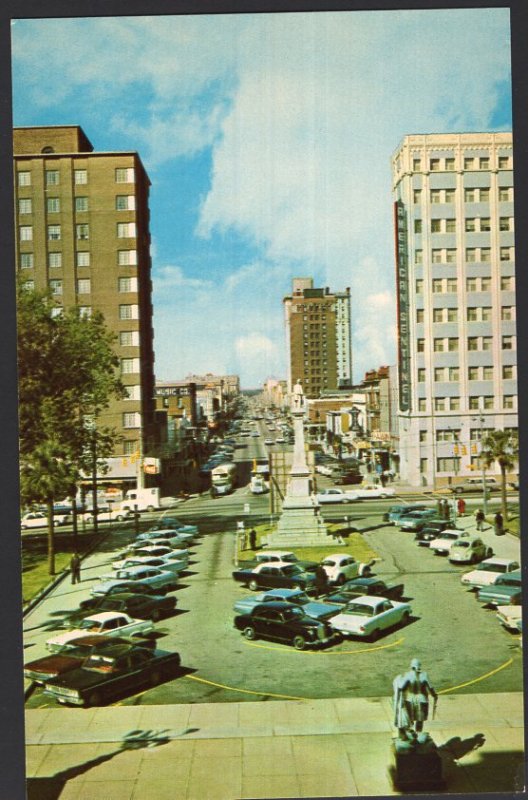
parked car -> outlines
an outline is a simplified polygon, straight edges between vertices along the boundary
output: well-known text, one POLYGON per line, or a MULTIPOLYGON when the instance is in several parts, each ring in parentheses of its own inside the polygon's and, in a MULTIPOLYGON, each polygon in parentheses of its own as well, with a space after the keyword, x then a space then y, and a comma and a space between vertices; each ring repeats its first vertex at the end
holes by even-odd
MULTIPOLYGON (((452 487, 452 491, 457 494, 461 493, 478 492, 482 492, 483 488, 483 482, 481 477, 476 477, 474 478, 470 478, 463 482, 455 485, 452 487)), ((496 479, 490 476, 485 478, 486 491, 500 491, 500 484, 496 479)))
POLYGON ((249 613, 236 616, 234 620, 234 627, 242 631, 247 640, 253 640, 260 637, 286 642, 299 650, 304 650, 307 645, 322 644, 335 637, 335 633, 328 624, 314 619, 306 614, 301 607, 289 603, 275 602, 269 602, 255 606, 249 613))
POLYGON ((185 570, 188 566, 188 557, 181 559, 170 558, 166 556, 159 557, 151 556, 132 555, 125 559, 113 562, 112 567, 115 570, 125 569, 131 566, 150 566, 173 572, 177 574, 185 570))
POLYGON ((411 604, 394 601, 387 598, 364 595, 356 598, 343 608, 339 614, 331 618, 330 622, 331 626, 343 635, 376 638, 381 632, 401 623, 405 624, 410 620, 411 612, 411 604))
POLYGON ((107 648, 102 652, 94 653, 79 667, 45 684, 44 693, 63 704, 98 706, 118 696, 145 685, 155 686, 181 665, 180 654, 148 649, 133 645, 116 644, 113 648, 107 648))
POLYGON ((522 605, 508 605, 498 606, 496 615, 502 625, 509 630, 517 633, 522 630, 522 605))
POLYGON ((428 510, 427 506, 423 504, 406 504, 402 505, 391 505, 382 517, 383 521, 397 525, 400 517, 414 511, 428 510))
POLYGON ((421 530, 416 532, 415 537, 415 541, 417 541, 418 545, 428 547, 430 542, 435 539, 445 530, 458 530, 454 520, 431 520, 421 530))
POLYGON ((478 536, 469 534, 468 536, 459 539, 454 542, 451 547, 448 554, 449 561, 453 563, 476 563, 493 556, 493 549, 488 545, 478 536))
POLYGON ((189 559, 189 551, 187 548, 183 549, 175 549, 170 546, 165 544, 153 545, 148 544, 143 546, 136 547, 132 546, 124 552, 120 553, 119 558, 124 559, 131 557, 169 557, 181 560, 189 559))
POLYGON ((175 586, 176 580, 174 573, 166 570, 161 570, 153 567, 141 566, 136 566, 118 570, 113 577, 106 579, 102 582, 94 586, 91 590, 92 595, 106 594, 111 588, 117 584, 122 585, 125 580, 127 582, 134 581, 140 582, 142 585, 146 584, 157 590, 163 590, 167 591, 175 586))
POLYGON ((128 644, 131 642, 125 638, 94 634, 81 636, 66 642, 60 651, 51 653, 41 658, 29 662, 24 665, 24 677, 40 685, 44 684, 47 680, 52 679, 64 673, 80 666, 88 656, 95 652, 103 651, 106 647, 120 643, 128 644))
POLYGON ((153 624, 151 620, 143 620, 131 618, 126 613, 109 611, 95 614, 85 618, 80 624, 78 628, 50 638, 46 642, 46 648, 52 652, 60 651, 63 645, 71 640, 87 634, 104 634, 110 636, 129 636, 148 633, 153 630, 153 624))
POLYGON ((349 503, 359 499, 355 492, 345 491, 338 488, 330 488, 328 489, 323 489, 316 494, 316 499, 319 504, 342 503, 349 503))
POLYGON ((298 588, 309 589, 315 586, 315 573, 303 570, 299 565, 283 562, 262 563, 252 569, 246 569, 242 568, 234 571, 232 575, 235 580, 244 584, 254 591, 260 588, 298 588))
POLYGON ((286 439, 282 436, 278 436, 275 440, 275 444, 284 444, 286 443, 286 439))
POLYGON ((372 595, 386 598, 400 600, 404 593, 404 584, 388 585, 383 581, 377 578, 369 577, 358 577, 343 584, 343 586, 329 594, 325 598, 325 602, 333 604, 345 605, 355 598, 366 595, 372 595))
POLYGON ((273 444, 275 443, 274 439, 270 438, 266 438, 264 441, 264 445, 269 446, 275 445, 273 444))
POLYGON ((357 494, 359 499, 382 499, 394 496, 396 492, 394 488, 385 486, 370 484, 363 484, 358 486, 354 490, 354 494, 357 494))
POLYGON ((462 575, 461 579, 461 583, 467 586, 479 588, 494 584, 500 576, 513 572, 519 569, 519 564, 516 560, 493 557, 481 562, 476 569, 462 575))
POLYGON ((86 601, 92 603, 91 607, 84 607, 81 612, 86 614, 103 611, 121 611, 135 618, 157 620, 173 611, 177 603, 176 598, 163 595, 149 595, 134 593, 117 593, 110 596, 102 596, 86 601))
POLYGON ((286 589, 276 588, 255 595, 251 595, 238 599, 234 605, 234 611, 238 614, 243 614, 248 613, 256 606, 262 603, 273 602, 283 602, 302 607, 304 612, 309 616, 315 619, 327 619, 340 610, 340 606, 336 604, 331 604, 326 602, 315 601, 306 594, 303 590, 297 589, 286 589))
POLYGON ((246 568, 254 567, 259 564, 280 562, 285 563, 295 564, 304 570, 309 571, 315 571, 318 565, 316 561, 300 560, 296 554, 291 551, 261 551, 256 554, 255 558, 249 561, 244 561, 242 565, 246 568))
MULTIPOLYGON (((106 522, 116 521, 121 522, 134 517, 134 512, 127 509, 122 509, 119 507, 105 510, 98 508, 97 518, 99 522, 106 522)), ((93 510, 85 512, 82 516, 82 519, 88 524, 93 523, 95 516, 93 510)))
POLYGON ((321 563, 326 573, 329 583, 343 584, 348 580, 361 576, 365 576, 369 574, 373 561, 366 563, 358 563, 354 557, 342 553, 340 554, 333 554, 325 557, 321 563))
POLYGON ((429 542, 429 547, 436 555, 448 555, 454 543, 464 538, 469 538, 469 533, 463 530, 447 528, 434 539, 429 542))
POLYGON ((494 584, 483 587, 478 590, 477 597, 478 601, 494 606, 505 605, 517 605, 521 604, 522 596, 522 580, 521 571, 517 570, 498 577, 494 584))
MULTIPOLYGON (((47 513, 42 511, 31 511, 24 514, 21 519, 21 529, 23 530, 37 528, 42 528, 47 526, 47 513)), ((72 516, 67 510, 63 512, 55 509, 53 514, 54 524, 60 526, 70 524, 72 520, 72 516)))
POLYGON ((81 602, 79 606, 82 609, 90 609, 95 598, 112 596, 116 594, 127 593, 133 593, 155 595, 158 590, 151 585, 138 581, 112 580, 106 592, 102 593, 98 592, 96 595, 81 602))
POLYGON ((139 535, 136 540, 144 546, 153 542, 158 543, 163 542, 174 548, 180 548, 183 546, 189 546, 192 542, 193 544, 194 534, 190 533, 181 533, 171 529, 161 529, 159 530, 139 535))
POLYGON ((199 532, 198 526, 186 523, 172 516, 161 517, 154 525, 149 528, 149 532, 168 529, 176 529, 178 533, 192 533, 198 536, 199 532))
POLYGON ((436 517, 437 513, 435 509, 427 509, 420 511, 416 511, 405 514, 400 517, 397 523, 400 529, 401 530, 418 531, 425 527, 430 521, 436 517))

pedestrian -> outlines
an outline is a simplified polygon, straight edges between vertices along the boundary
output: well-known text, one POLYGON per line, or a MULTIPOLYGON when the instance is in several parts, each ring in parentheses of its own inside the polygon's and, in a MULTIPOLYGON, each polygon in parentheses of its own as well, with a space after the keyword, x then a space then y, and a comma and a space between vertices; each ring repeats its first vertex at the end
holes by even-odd
POLYGON ((441 498, 439 498, 436 503, 437 509, 437 513, 439 518, 443 518, 443 503, 441 498))
POLYGON ((80 560, 79 555, 75 552, 72 556, 70 561, 71 583, 73 584, 81 582, 80 571, 80 560))
POLYGON ((497 512, 494 517, 494 529, 495 535, 504 535, 504 526, 503 528, 504 523, 502 514, 499 512, 497 512))
POLYGON ((459 515, 462 516, 465 514, 466 504, 464 499, 463 498, 459 498, 457 502, 457 510, 459 515))
POLYGON ((478 532, 479 531, 483 531, 484 529, 484 525, 485 517, 484 513, 481 509, 477 509, 475 513, 476 527, 478 532))
POLYGON ((254 551, 256 548, 256 544, 257 536, 256 532, 254 528, 252 528, 249 533, 249 543, 250 549, 254 551))
POLYGON ((317 598, 326 593, 328 585, 328 577, 326 571, 322 565, 323 564, 319 564, 315 571, 315 584, 316 596, 317 598))
POLYGON ((448 501, 444 498, 442 502, 442 518, 447 521, 448 521, 450 516, 449 505, 448 501))
POLYGON ((380 479, 381 485, 384 489, 385 488, 387 481, 387 477, 385 472, 383 472, 382 474, 381 472, 380 479))

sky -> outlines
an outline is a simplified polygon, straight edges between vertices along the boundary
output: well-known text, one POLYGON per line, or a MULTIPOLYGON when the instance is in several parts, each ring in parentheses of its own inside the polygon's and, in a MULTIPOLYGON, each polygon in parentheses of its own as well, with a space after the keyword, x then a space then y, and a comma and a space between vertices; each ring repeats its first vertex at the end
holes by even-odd
POLYGON ((509 9, 428 10, 14 20, 12 27, 13 110, 14 126, 80 124, 97 151, 137 150, 151 179, 151 218, 156 379, 179 379, 190 373, 237 373, 244 388, 259 387, 267 377, 286 377, 286 349, 282 298, 290 292, 292 277, 307 276, 337 292, 351 286, 354 381, 360 381, 367 370, 396 362, 395 278, 390 157, 405 134, 466 131, 511 130, 509 9))

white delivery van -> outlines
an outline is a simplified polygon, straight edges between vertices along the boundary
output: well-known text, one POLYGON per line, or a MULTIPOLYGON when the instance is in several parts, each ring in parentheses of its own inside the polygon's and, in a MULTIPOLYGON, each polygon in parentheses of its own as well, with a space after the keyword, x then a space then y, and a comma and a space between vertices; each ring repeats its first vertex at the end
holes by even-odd
POLYGON ((121 511, 153 511, 161 508, 160 497, 160 488, 144 488, 140 489, 127 490, 124 501, 120 505, 121 511))
POLYGON ((220 464, 211 470, 211 496, 214 497, 231 493, 234 489, 236 484, 237 470, 236 464, 232 463, 226 463, 224 464, 220 464))

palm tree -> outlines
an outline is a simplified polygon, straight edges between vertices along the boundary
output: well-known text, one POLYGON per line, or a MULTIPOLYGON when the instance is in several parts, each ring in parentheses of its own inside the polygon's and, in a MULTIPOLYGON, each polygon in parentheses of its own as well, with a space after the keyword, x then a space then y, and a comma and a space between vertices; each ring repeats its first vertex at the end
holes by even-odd
POLYGON ((519 448, 517 435, 503 430, 495 430, 486 435, 482 443, 481 455, 487 467, 490 467, 494 462, 498 463, 501 473, 501 486, 502 514, 505 521, 508 519, 508 515, 506 489, 506 474, 514 468, 518 458, 519 448))

